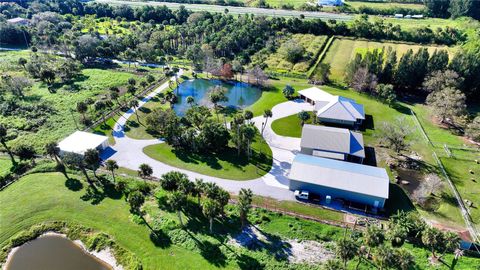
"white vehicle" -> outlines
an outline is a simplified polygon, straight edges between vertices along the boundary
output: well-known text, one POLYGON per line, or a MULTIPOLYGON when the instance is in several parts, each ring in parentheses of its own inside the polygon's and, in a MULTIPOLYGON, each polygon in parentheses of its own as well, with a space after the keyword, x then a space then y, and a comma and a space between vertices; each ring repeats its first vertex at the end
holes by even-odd
POLYGON ((309 192, 304 190, 295 190, 294 194, 297 199, 301 199, 308 200, 309 198, 309 192))

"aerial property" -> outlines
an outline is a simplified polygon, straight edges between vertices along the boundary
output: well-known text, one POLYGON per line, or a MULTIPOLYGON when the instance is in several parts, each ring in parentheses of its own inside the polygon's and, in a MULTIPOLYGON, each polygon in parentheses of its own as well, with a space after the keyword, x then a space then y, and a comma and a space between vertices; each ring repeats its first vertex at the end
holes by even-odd
POLYGON ((359 127, 365 119, 365 114, 363 105, 356 103, 354 100, 339 96, 332 95, 316 87, 312 87, 304 90, 299 91, 300 97, 313 105, 316 112, 316 115, 319 121, 326 123, 342 125, 350 127, 359 127))
POLYGON ((386 200, 389 196, 389 178, 386 169, 346 162, 325 158, 301 154, 298 154, 293 161, 289 176, 290 180, 289 185, 290 190, 307 190, 316 194, 321 194, 323 199, 328 204, 332 200, 341 200, 341 201, 358 203, 376 208, 383 208, 386 200))

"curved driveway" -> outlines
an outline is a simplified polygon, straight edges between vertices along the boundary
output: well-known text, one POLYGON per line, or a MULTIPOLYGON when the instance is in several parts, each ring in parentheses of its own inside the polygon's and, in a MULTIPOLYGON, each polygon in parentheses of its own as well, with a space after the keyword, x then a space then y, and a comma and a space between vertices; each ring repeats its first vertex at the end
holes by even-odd
MULTIPOLYGON (((149 145, 163 143, 160 139, 148 140, 139 140, 130 138, 125 135, 124 127, 128 118, 132 116, 136 111, 132 108, 126 112, 117 122, 114 127, 113 135, 116 141, 108 158, 116 160, 119 166, 134 170, 137 170, 140 164, 144 163, 149 164, 153 169, 153 176, 158 177, 167 172, 174 170, 183 172, 191 179, 201 178, 208 182, 214 182, 230 192, 238 193, 241 188, 250 188, 255 194, 270 197, 281 200, 294 200, 293 193, 288 190, 288 180, 287 175, 289 171, 292 161, 300 146, 300 139, 280 136, 275 134, 271 128, 271 123, 276 119, 297 113, 303 110, 313 110, 310 104, 299 101, 289 101, 277 105, 272 110, 273 117, 267 121, 267 125, 264 131, 264 138, 271 148, 273 157, 273 164, 269 173, 256 179, 243 181, 223 179, 216 177, 204 175, 194 172, 171 166, 151 158, 143 153, 143 148, 149 145)), ((143 99, 139 104, 139 108, 159 93, 168 88, 168 81, 160 86, 143 99)), ((263 121, 266 120, 262 117, 256 117, 252 120, 260 130, 263 121)))

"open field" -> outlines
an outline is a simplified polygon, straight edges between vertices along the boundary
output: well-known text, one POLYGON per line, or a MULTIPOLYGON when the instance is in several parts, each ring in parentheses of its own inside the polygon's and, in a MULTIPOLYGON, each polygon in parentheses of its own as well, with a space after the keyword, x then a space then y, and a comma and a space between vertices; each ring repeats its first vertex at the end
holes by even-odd
POLYGON ((7 156, 0 156, 0 177, 1 177, 9 173, 12 166, 12 163, 9 157, 7 156))
POLYGON ((290 72, 298 74, 304 75, 315 61, 320 49, 322 48, 327 39, 327 36, 316 36, 309 34, 296 34, 291 37, 285 37, 282 43, 278 49, 275 53, 269 55, 263 62, 267 65, 269 70, 276 72, 290 72), (300 44, 305 50, 305 57, 296 63, 292 63, 285 59, 285 49, 284 47, 287 42, 292 42, 295 44, 300 44))
MULTIPOLYGON (((341 82, 343 79, 346 67, 351 59, 353 59, 356 53, 363 53, 369 50, 391 47, 396 50, 398 60, 408 49, 412 49, 414 52, 425 46, 408 44, 404 43, 382 42, 364 40, 341 38, 336 38, 330 47, 323 61, 325 63, 329 63, 331 66, 331 79, 336 82, 341 82)), ((434 52, 437 49, 448 49, 449 53, 453 54, 455 50, 454 48, 435 46, 427 46, 430 53, 434 52)))
POLYGON ((165 143, 148 146, 144 149, 144 153, 150 157, 172 166, 204 174, 221 178, 239 180, 248 180, 255 179, 264 175, 270 171, 272 160, 272 154, 271 150, 264 140, 258 134, 252 144, 252 156, 249 161, 244 153, 238 156, 237 149, 232 146, 218 153, 198 154, 188 152, 173 148, 165 143))
POLYGON ((421 12, 426 7, 422 4, 406 3, 384 2, 377 2, 349 1, 345 1, 345 4, 356 9, 363 6, 371 8, 380 9, 400 8, 411 9, 416 10, 421 12))

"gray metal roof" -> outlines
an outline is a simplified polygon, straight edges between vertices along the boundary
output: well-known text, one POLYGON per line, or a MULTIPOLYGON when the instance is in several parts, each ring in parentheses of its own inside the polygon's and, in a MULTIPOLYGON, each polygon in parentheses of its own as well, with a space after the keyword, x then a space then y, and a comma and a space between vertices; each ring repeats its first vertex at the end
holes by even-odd
POLYGON ((351 131, 347 129, 305 124, 302 130, 301 147, 337 153, 349 154, 350 155, 365 158, 363 135, 360 133, 351 131))
POLYGON ((333 96, 331 100, 326 104, 323 102, 316 102, 315 107, 318 117, 325 118, 343 120, 355 122, 358 119, 365 120, 365 115, 363 105, 356 103, 354 100, 339 96, 333 96))
POLYGON ((356 193, 368 195, 387 199, 389 194, 389 178, 385 169, 381 168, 352 163, 302 154, 298 154, 293 161, 289 176, 290 179, 307 183, 324 186, 356 193))

